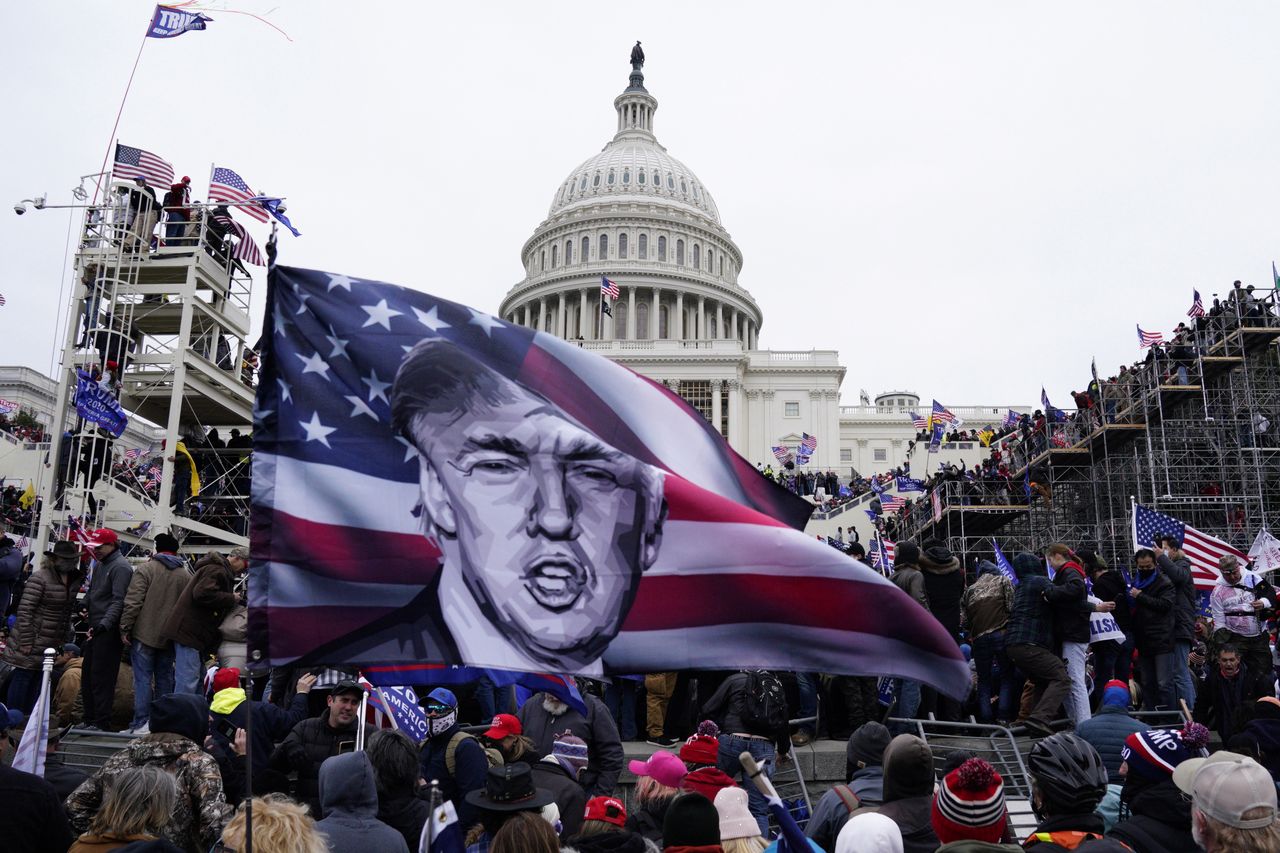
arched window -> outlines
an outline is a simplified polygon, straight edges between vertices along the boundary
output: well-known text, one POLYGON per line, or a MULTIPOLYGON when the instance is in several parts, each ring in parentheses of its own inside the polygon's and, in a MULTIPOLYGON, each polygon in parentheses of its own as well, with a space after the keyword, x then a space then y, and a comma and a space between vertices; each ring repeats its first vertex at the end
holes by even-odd
POLYGON ((673 176, 668 172, 667 179, 667 185, 668 189, 674 190, 674 185, 675 187, 673 176))
POLYGON ((631 176, 629 169, 624 169, 622 177, 622 182, 625 186, 630 184, 631 176))
POLYGON ((607 182, 611 187, 615 182, 615 172, 611 169, 608 174, 607 182))
POLYGON ((624 232, 619 235, 618 246, 618 257, 621 259, 627 259, 628 255, 628 235, 624 232))
POLYGON ((659 171, 655 170, 653 174, 652 182, 655 188, 660 188, 661 184, 659 171))
POLYGON ((592 183, 593 187, 598 187, 600 184, 600 174, 598 173, 594 175, 592 183))
POLYGON ((551 262, 551 266, 554 270, 558 265, 558 260, 559 256, 558 251, 558 245, 552 247, 551 262))
POLYGON ((640 170, 637 175, 639 184, 644 185, 646 182, 646 173, 642 170, 640 170))
POLYGON ((572 263, 572 258, 573 244, 571 240, 566 240, 564 256, 566 266, 572 263))
POLYGON ((544 271, 546 267, 545 268, 546 255, 545 250, 540 251, 539 266, 539 271, 544 271))
POLYGON ((543 331, 548 332, 552 331, 553 317, 553 311, 547 311, 543 319, 543 331))
MULTIPOLYGON (((683 239, 678 239, 676 243, 676 261, 677 265, 683 266, 685 262, 685 247, 683 239)), ((553 257, 553 267, 554 265, 554 254, 553 257)))
POLYGON ((612 310, 614 318, 614 336, 616 339, 623 340, 627 339, 627 314, 628 306, 626 302, 620 300, 613 304, 612 310))
POLYGON ((638 258, 642 260, 647 259, 647 251, 648 247, 647 234, 641 233, 638 238, 638 258))
POLYGON ((581 177, 579 187, 580 191, 585 191, 587 184, 588 178, 585 172, 581 177))
POLYGON ((709 331, 707 337, 710 339, 715 339, 718 337, 717 322, 715 315, 710 315, 707 319, 707 323, 709 331))
POLYGON ((723 254, 719 260, 719 270, 718 274, 723 277, 724 273, 724 259, 723 254))
POLYGON ((669 307, 666 305, 660 305, 658 312, 658 338, 663 339, 667 339, 669 334, 669 307))
POLYGON ((667 259, 667 241, 665 236, 658 236, 658 260, 664 263, 667 259))
POLYGON ((588 262, 589 258, 590 241, 589 237, 583 236, 581 243, 581 251, 580 262, 584 264, 588 262))
POLYGON ((682 194, 688 195, 688 191, 686 183, 684 179, 681 179, 680 184, 682 194))
POLYGON ((644 340, 649 338, 649 307, 647 303, 638 303, 636 309, 636 340, 644 340))
POLYGON ((700 268, 701 264, 701 252, 699 244, 694 244, 692 250, 692 263, 695 268, 700 268))
POLYGON ((608 259, 608 235, 606 234, 599 235, 598 248, 598 260, 603 261, 608 259))
POLYGON ((710 273, 714 271, 714 252, 712 249, 708 249, 707 254, 707 269, 710 273))

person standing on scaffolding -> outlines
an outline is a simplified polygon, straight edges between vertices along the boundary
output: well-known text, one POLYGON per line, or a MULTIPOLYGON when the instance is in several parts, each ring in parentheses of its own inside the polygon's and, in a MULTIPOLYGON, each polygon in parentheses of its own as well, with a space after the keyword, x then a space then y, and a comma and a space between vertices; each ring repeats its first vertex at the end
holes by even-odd
POLYGON ((165 194, 163 198, 163 205, 166 216, 166 241, 169 246, 185 245, 183 238, 187 237, 187 224, 190 220, 190 187, 191 179, 184 175, 180 182, 172 184, 170 189, 165 194))
POLYGON ((129 232, 125 242, 127 250, 147 252, 150 248, 152 236, 158 217, 156 210, 156 198, 154 190, 148 185, 145 177, 140 176, 135 179, 136 188, 124 190, 128 195, 128 220, 129 232))

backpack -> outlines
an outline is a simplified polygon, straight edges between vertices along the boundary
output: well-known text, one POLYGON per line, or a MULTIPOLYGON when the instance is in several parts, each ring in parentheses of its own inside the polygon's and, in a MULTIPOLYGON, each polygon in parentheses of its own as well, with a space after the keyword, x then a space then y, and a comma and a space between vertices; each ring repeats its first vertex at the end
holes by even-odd
MULTIPOLYGON (((456 752, 463 740, 468 739, 479 741, 472 735, 465 732, 459 731, 451 737, 446 747, 445 756, 446 768, 451 778, 456 778, 456 752)), ((489 767, 503 766, 504 762, 503 756, 499 750, 493 747, 485 747, 481 745, 489 767)))
POLYGON ((767 732, 771 734, 783 729, 787 724, 787 715, 784 689, 780 680, 775 674, 766 670, 754 670, 747 673, 748 682, 743 705, 742 719, 750 733, 758 734, 767 732))
POLYGON ((834 790, 849 814, 861 807, 861 803, 856 793, 854 793, 849 785, 841 784, 832 786, 831 790, 834 790))

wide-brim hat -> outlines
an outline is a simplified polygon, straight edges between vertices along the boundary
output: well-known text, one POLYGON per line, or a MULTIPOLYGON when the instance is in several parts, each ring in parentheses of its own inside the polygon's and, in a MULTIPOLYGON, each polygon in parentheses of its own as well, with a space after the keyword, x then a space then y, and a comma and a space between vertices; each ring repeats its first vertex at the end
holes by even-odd
POLYGON ((502 812, 535 810, 555 801, 554 794, 535 785, 530 765, 524 762, 515 762, 494 767, 488 769, 485 788, 468 792, 465 798, 468 803, 484 810, 502 812))
POLYGON ((78 560, 80 555, 79 549, 76 543, 68 540, 59 540, 53 544, 52 549, 44 553, 47 556, 60 560, 78 560))

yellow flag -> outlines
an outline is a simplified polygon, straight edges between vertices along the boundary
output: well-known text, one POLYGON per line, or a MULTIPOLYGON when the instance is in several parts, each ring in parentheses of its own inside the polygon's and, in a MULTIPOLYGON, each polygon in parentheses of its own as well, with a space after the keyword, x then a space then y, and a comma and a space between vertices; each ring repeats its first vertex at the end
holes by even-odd
POLYGON ((190 497, 196 497, 200 494, 201 483, 195 462, 193 458, 182 441, 178 441, 176 445, 176 451, 187 458, 190 468, 190 497))
POLYGON ((994 436, 994 431, 988 429, 984 429, 978 433, 981 445, 984 447, 989 447, 992 439, 994 436))
POLYGON ((34 486, 34 481, 29 481, 25 489, 19 497, 19 503, 22 509, 30 509, 34 504, 36 500, 36 494, 34 486))

